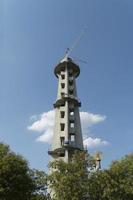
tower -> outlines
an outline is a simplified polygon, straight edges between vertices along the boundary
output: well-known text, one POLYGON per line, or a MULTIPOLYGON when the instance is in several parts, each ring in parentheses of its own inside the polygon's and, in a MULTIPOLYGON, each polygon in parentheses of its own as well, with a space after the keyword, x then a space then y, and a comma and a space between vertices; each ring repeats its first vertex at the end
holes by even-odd
POLYGON ((56 66, 54 71, 55 75, 58 79, 58 89, 56 102, 54 103, 55 113, 55 120, 54 133, 51 148, 48 152, 52 157, 54 159, 62 158, 65 162, 69 162, 70 159, 75 150, 83 150, 83 143, 81 127, 80 119, 79 108, 81 105, 80 101, 78 99, 77 94, 76 83, 76 79, 79 75, 80 73, 80 69, 78 65, 74 63, 72 59, 66 56, 65 57, 65 58, 61 60, 57 66, 56 66))

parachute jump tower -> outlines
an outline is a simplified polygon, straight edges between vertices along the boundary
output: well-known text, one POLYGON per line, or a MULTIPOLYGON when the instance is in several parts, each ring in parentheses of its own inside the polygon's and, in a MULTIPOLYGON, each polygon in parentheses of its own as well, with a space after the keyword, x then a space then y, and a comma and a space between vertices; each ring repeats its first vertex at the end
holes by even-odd
POLYGON ((78 99, 77 94, 76 83, 76 79, 79 75, 80 73, 80 69, 78 65, 74 63, 72 59, 67 56, 67 53, 66 56, 59 63, 55 68, 54 72, 56 77, 58 78, 58 89, 56 102, 54 103, 55 113, 55 120, 54 133, 52 141, 51 149, 47 152, 51 155, 53 159, 62 159, 66 162, 70 161, 73 154, 76 150, 80 150, 80 151, 84 150, 83 145, 83 141, 81 127, 79 109, 80 105, 81 107, 81 103, 78 99))

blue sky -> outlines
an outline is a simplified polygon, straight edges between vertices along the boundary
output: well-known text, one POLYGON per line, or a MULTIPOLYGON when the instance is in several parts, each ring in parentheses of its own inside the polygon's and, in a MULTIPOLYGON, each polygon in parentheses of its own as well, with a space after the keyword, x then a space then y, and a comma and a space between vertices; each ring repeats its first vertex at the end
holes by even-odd
POLYGON ((35 141, 42 133, 32 131, 27 128, 40 118, 40 115, 53 109, 53 103, 56 99, 57 87, 57 80, 53 72, 55 66, 64 55, 67 47, 71 47, 73 43, 85 26, 88 27, 84 36, 70 55, 80 65, 81 73, 77 81, 78 95, 82 103, 81 111, 97 114, 102 117, 106 115, 106 119, 88 128, 89 133, 91 137, 98 138, 109 142, 109 145, 101 146, 94 148, 90 148, 88 152, 95 152, 97 149, 103 152, 103 166, 107 167, 112 160, 118 159, 132 151, 133 135, 133 122, 132 120, 133 110, 133 28, 132 24, 133 18, 133 0, 42 0, 1 0, 0 3, 0 141, 9 144, 14 151, 23 155, 29 162, 32 168, 46 169, 50 157, 46 154, 50 144, 35 141), (78 59, 86 60, 87 64, 78 61, 78 59), (30 119, 32 115, 36 116, 34 122, 30 119))

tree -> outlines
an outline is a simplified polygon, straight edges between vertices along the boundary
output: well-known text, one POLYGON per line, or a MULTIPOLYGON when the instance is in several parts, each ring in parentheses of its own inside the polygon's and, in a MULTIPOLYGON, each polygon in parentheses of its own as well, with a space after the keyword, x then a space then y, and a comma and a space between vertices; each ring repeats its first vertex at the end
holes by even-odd
POLYGON ((49 176, 49 185, 50 189, 54 192, 53 200, 83 200, 129 200, 133 199, 133 154, 128 155, 123 158, 119 161, 113 161, 109 168, 105 170, 101 170, 95 171, 93 167, 95 165, 95 161, 90 156, 86 157, 86 152, 76 152, 73 157, 72 162, 66 163, 61 160, 57 160, 50 163, 50 168, 53 170, 49 176))
POLYGON ((114 192, 116 197, 116 200, 119 199, 123 200, 128 199, 133 199, 133 154, 131 154, 126 156, 119 161, 114 161, 110 167, 109 171, 111 178, 115 181, 116 185, 116 188, 114 192))
POLYGON ((88 187, 89 195, 91 198, 91 200, 129 200, 133 199, 133 154, 131 154, 126 156, 119 161, 116 161, 112 162, 112 163, 108 170, 99 171, 91 174, 89 177, 88 187))
POLYGON ((33 170, 31 170, 31 175, 35 185, 35 189, 32 195, 32 196, 31 200, 46 200, 48 199, 47 186, 47 175, 44 171, 40 171, 35 169, 33 170))
POLYGON ((35 186, 32 179, 30 174, 30 170, 28 166, 27 161, 21 156, 16 154, 10 150, 9 146, 8 146, 4 144, 0 143, 0 199, 3 200, 29 200, 33 191, 34 191, 35 186))
POLYGON ((49 182, 49 186, 52 191, 54 191, 54 194, 53 199, 56 200, 81 200, 88 200, 88 187, 87 189, 88 181, 88 175, 89 173, 87 169, 89 165, 88 158, 89 158, 85 152, 81 152, 77 151, 73 156, 73 157, 71 161, 72 162, 66 163, 62 160, 58 160, 51 162, 49 166, 52 171, 48 178, 49 182))

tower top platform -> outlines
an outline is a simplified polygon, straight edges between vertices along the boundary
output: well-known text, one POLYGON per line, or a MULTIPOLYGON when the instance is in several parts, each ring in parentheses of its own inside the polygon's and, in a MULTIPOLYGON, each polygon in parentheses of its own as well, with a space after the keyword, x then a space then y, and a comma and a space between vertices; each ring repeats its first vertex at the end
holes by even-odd
POLYGON ((58 77, 58 73, 59 75, 61 71, 64 71, 67 66, 68 69, 72 69, 73 71, 73 75, 76 77, 78 77, 80 73, 80 69, 78 65, 75 63, 74 62, 70 57, 65 56, 57 65, 55 68, 54 72, 56 77, 58 77))

